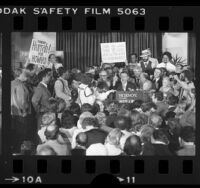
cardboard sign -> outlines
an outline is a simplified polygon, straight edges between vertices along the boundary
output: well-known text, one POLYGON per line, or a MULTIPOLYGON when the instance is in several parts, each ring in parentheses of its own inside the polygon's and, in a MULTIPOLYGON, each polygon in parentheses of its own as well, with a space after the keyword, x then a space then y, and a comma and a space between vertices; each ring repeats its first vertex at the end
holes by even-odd
POLYGON ((29 53, 29 63, 36 64, 42 66, 47 66, 48 64, 48 59, 49 53, 51 49, 51 44, 46 42, 47 41, 43 41, 36 39, 32 39, 32 41, 29 53))
POLYGON ((126 42, 115 42, 111 43, 101 43, 101 52, 102 62, 106 63, 110 63, 125 62, 127 58, 126 55, 126 42))
POLYGON ((116 98, 118 102, 119 100, 119 103, 132 103, 136 100, 143 100, 144 102, 148 102, 150 100, 150 96, 148 91, 141 90, 138 90, 134 91, 117 91, 116 94, 116 98))

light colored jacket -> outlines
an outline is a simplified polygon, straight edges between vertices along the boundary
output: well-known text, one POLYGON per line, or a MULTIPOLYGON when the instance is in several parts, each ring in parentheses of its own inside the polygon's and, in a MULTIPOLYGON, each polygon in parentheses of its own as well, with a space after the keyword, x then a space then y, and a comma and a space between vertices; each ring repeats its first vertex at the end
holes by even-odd
POLYGON ((64 78, 59 77, 55 83, 54 88, 56 97, 61 98, 67 103, 69 102, 70 99, 71 101, 71 92, 68 86, 68 84, 67 80, 62 79, 64 78))
POLYGON ((79 95, 80 105, 82 105, 86 103, 93 105, 96 99, 95 94, 88 86, 89 85, 81 84, 80 83, 78 90, 79 95))
POLYGON ((31 113, 31 101, 29 92, 27 88, 23 82, 17 78, 11 82, 11 115, 21 116, 24 117, 31 113))

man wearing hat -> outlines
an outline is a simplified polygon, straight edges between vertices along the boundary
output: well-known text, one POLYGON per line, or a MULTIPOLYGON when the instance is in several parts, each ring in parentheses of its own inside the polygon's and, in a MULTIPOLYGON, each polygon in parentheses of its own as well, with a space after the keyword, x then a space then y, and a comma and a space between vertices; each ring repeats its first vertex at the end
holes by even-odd
POLYGON ((156 62, 155 64, 155 60, 156 61, 153 57, 153 59, 151 58, 150 60, 150 56, 151 54, 150 49, 146 49, 142 51, 142 55, 139 57, 142 57, 142 60, 140 61, 140 65, 142 69, 143 72, 145 72, 150 75, 153 75, 156 62))

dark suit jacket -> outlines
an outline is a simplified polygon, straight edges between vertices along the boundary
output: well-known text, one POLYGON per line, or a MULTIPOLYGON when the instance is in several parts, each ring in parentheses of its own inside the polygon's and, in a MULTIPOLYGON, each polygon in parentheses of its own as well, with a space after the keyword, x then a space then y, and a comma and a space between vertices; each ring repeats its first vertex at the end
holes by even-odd
POLYGON ((89 146, 93 144, 100 143, 104 144, 105 140, 107 136, 107 133, 105 131, 98 129, 92 129, 90 130, 85 132, 87 135, 88 140, 86 148, 90 147, 89 146))
POLYGON ((156 89, 154 90, 159 91, 162 86, 162 78, 160 78, 157 82, 153 79, 152 81, 153 85, 152 84, 152 89, 156 89), (156 85, 156 83, 157 83, 157 84, 156 85))
POLYGON ((140 61, 140 66, 141 64, 142 71, 150 75, 153 75, 154 71, 154 69, 152 67, 152 62, 150 61, 148 61, 148 63, 146 67, 145 66, 143 61, 140 61))
MULTIPOLYGON (((126 91, 129 91, 129 89, 133 90, 134 89, 135 90, 136 89, 136 85, 135 84, 131 82, 127 82, 126 89, 126 91)), ((116 84, 115 89, 118 91, 125 91, 123 89, 122 82, 120 81, 117 83, 116 84)))
POLYGON ((37 113, 44 113, 48 111, 49 109, 49 99, 51 96, 50 92, 49 91, 43 84, 39 83, 36 89, 35 90, 35 91, 32 98, 32 102, 33 106, 37 113))
POLYGON ((172 154, 168 148, 168 146, 166 145, 160 144, 156 144, 146 143, 148 144, 144 144, 143 151, 143 155, 146 156, 171 156, 172 154))

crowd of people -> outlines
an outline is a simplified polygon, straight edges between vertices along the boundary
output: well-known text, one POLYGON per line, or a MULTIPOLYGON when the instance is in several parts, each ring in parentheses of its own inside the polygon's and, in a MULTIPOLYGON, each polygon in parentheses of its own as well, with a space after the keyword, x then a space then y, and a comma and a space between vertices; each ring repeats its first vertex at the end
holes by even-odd
POLYGON ((121 63, 112 63, 114 64, 103 63, 99 66, 91 66, 82 71, 75 67, 67 71, 57 57, 53 54, 49 54, 49 63, 48 67, 42 67, 32 64, 28 64, 24 66, 20 63, 13 71, 13 79, 11 83, 11 106, 12 124, 11 128, 12 138, 10 142, 10 149, 13 155, 59 155, 100 156, 170 156, 174 155, 181 156, 195 156, 195 104, 196 100, 195 95, 195 81, 194 74, 190 67, 182 64, 173 64, 171 52, 164 52, 162 55, 162 62, 158 62, 156 58, 151 57, 151 53, 150 49, 142 50, 142 54, 138 57, 136 53, 131 53, 129 61, 121 63), (136 98, 132 103, 120 103, 116 98, 117 91, 132 92, 139 91, 148 93, 148 97, 142 98, 136 98))

